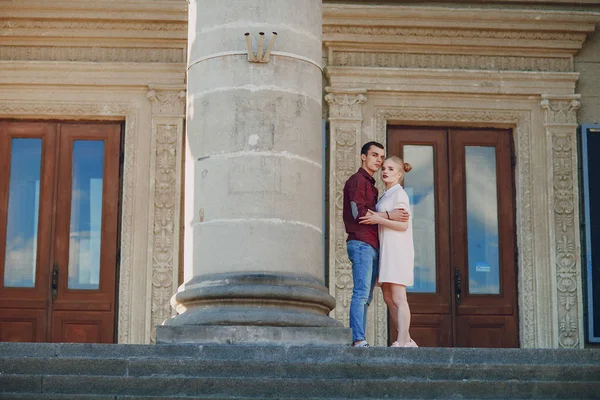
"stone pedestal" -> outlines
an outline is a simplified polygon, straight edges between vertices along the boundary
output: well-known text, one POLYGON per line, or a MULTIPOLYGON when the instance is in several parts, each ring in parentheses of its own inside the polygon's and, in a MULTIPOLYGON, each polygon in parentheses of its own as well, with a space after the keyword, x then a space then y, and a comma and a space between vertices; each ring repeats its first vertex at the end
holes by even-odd
MULTIPOLYGON (((240 326, 287 327, 327 327, 340 329, 341 323, 327 316, 336 304, 324 284, 323 245, 322 137, 321 116, 322 105, 321 36, 321 0, 260 0, 249 3, 244 0, 212 0, 199 2, 191 0, 189 8, 189 33, 186 185, 185 283, 171 301, 179 314, 167 321, 158 334, 158 341, 190 341, 188 333, 195 330, 199 339, 216 326, 236 326, 236 335, 253 332, 240 326)), ((275 342, 290 335, 272 332, 267 335, 275 342)), ((350 337, 337 332, 338 343, 350 343, 350 337)))

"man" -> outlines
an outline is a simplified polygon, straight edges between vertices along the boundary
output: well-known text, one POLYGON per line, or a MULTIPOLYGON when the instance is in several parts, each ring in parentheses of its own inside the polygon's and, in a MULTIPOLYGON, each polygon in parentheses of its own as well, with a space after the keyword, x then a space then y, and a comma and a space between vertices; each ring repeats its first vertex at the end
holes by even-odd
MULTIPOLYGON (((385 158, 384 146, 376 141, 365 143, 361 149, 361 156, 362 164, 358 171, 346 181, 344 189, 343 218, 347 234, 347 249, 349 258, 352 263, 352 272, 354 285, 350 309, 350 326, 353 338, 353 347, 370 347, 365 336, 367 310, 373 296, 373 291, 378 275, 378 251, 379 247, 378 234, 378 226, 374 224, 361 224, 361 218, 366 217, 372 213, 376 213, 376 205, 378 197, 378 190, 375 186, 374 174, 379 170, 385 158)), ((398 209, 388 213, 379 213, 382 217, 391 219, 404 222, 408 221, 410 215, 404 210, 398 209)))

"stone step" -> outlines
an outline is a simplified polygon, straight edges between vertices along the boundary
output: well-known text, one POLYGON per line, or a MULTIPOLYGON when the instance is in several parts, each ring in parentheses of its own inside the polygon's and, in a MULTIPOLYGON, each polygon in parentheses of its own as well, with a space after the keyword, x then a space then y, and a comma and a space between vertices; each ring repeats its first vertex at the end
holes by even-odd
POLYGON ((474 398, 481 399, 575 399, 596 398, 600 390, 600 382, 565 382, 531 381, 523 382, 514 380, 504 381, 485 381, 471 380, 461 381, 437 380, 336 379, 234 378, 149 377, 81 376, 37 376, 1 375, 0 386, 5 393, 27 393, 95 395, 166 396, 195 396, 200 398, 227 397, 233 398, 244 397, 256 398, 271 397, 285 399, 297 397, 307 399, 322 398, 371 399, 369 398, 430 399, 474 398))
POLYGON ((596 350, 550 350, 430 348, 411 349, 331 347, 311 347, 199 345, 108 345, 0 343, 0 399, 174 399, 189 398, 212 399, 236 398, 242 400, 267 398, 296 399, 372 399, 377 398, 426 399, 600 399, 600 352, 596 350))
POLYGON ((150 358, 152 357, 126 359, 120 358, 42 358, 30 357, 24 358, 4 357, 0 356, 0 374, 26 375, 47 375, 50 371, 52 375, 151 376, 218 377, 265 377, 292 378, 296 377, 320 379, 325 376, 334 379, 380 379, 479 380, 490 380, 587 381, 596 381, 600 379, 600 365, 578 364, 569 365, 541 364, 442 364, 410 363, 400 360, 368 360, 356 362, 341 361, 317 362, 271 361, 247 360, 241 362, 237 360, 205 360, 150 358))
POLYGON ((411 349, 379 347, 366 348, 334 347, 262 346, 224 345, 144 345, 98 344, 36 343, 20 343, 0 342, 0 357, 77 358, 104 358, 125 359, 150 357, 183 360, 187 359, 202 360, 233 360, 282 361, 289 360, 315 363, 335 361, 362 362, 368 361, 387 362, 391 359, 395 362, 435 364, 516 364, 539 365, 547 364, 564 365, 600 365, 600 352, 596 349, 491 349, 469 348, 425 348, 411 349))

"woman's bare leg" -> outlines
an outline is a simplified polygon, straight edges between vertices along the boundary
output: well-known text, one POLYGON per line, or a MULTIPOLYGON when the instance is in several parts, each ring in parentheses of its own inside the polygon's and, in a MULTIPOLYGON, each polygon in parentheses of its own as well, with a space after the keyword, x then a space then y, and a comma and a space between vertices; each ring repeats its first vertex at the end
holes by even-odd
POLYGON ((386 304, 388 308, 391 321, 392 325, 398 327, 398 309, 395 303, 393 302, 392 289, 393 284, 387 283, 383 283, 382 286, 383 297, 386 304))
POLYGON ((397 340, 400 345, 403 345, 411 341, 411 338, 409 332, 411 316, 410 310, 407 299, 406 286, 403 285, 389 284, 392 294, 392 300, 397 310, 397 318, 398 335, 397 340))

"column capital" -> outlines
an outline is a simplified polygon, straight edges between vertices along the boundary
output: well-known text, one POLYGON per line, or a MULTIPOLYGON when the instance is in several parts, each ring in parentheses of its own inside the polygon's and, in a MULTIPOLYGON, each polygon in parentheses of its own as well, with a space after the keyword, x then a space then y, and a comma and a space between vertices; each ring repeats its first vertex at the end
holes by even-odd
POLYGON ((324 97, 329 105, 329 119, 335 119, 358 120, 363 120, 362 111, 362 104, 366 102, 367 89, 346 89, 327 87, 325 89, 328 94, 324 97))
POLYGON ((546 126, 551 125, 577 125, 577 110, 579 109, 581 104, 579 100, 582 96, 578 94, 568 95, 558 95, 542 94, 542 100, 540 104, 544 112, 544 123, 546 126))
POLYGON ((185 104, 186 94, 185 85, 148 85, 148 91, 146 94, 147 98, 152 102, 152 111, 153 115, 170 116, 185 117, 185 104))

